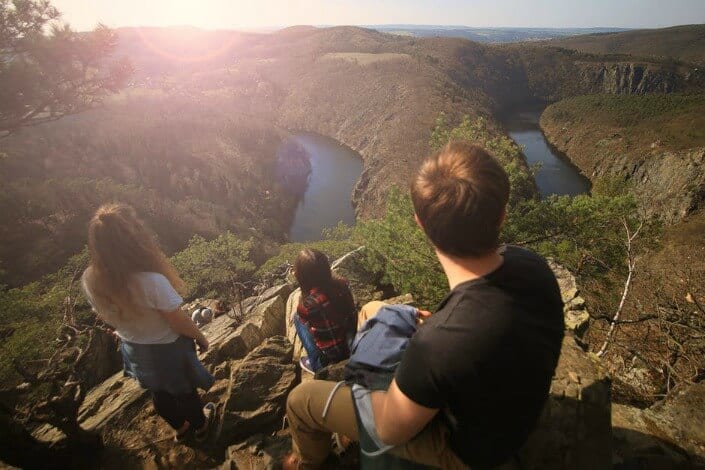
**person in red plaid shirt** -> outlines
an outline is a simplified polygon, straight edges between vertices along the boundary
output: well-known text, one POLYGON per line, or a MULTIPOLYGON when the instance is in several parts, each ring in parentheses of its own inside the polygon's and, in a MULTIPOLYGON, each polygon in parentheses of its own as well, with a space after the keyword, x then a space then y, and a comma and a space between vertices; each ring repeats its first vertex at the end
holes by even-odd
POLYGON ((338 362, 348 358, 350 354, 349 344, 356 330, 356 309, 352 294, 346 280, 332 274, 327 255, 317 250, 308 248, 301 251, 295 262, 294 273, 301 287, 302 296, 293 320, 298 334, 308 355, 301 358, 300 364, 303 369, 313 373, 324 366, 338 362))

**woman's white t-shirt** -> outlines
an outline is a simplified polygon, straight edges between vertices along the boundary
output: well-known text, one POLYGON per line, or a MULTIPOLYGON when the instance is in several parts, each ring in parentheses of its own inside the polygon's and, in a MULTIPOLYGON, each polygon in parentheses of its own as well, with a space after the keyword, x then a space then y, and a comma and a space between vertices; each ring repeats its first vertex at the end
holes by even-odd
POLYGON ((174 342, 179 336, 170 327, 159 311, 171 312, 179 308, 183 302, 182 297, 178 294, 165 276, 155 272, 140 272, 134 274, 134 288, 138 305, 143 308, 139 315, 133 315, 123 320, 117 313, 117 306, 110 304, 106 304, 93 296, 86 281, 85 272, 82 281, 83 289, 94 310, 101 318, 113 327, 120 338, 126 341, 141 344, 162 344, 174 342))

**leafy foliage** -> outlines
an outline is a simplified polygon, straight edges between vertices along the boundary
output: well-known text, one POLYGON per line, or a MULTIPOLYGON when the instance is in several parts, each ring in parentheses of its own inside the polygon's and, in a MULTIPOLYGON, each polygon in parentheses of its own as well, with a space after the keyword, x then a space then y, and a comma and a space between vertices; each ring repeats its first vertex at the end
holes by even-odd
POLYGON ((542 117, 542 123, 558 128, 564 127, 589 130, 596 135, 605 134, 623 138, 625 148, 619 148, 621 154, 632 155, 636 159, 643 158, 644 151, 657 139, 661 144, 672 150, 685 149, 705 145, 705 117, 702 111, 705 107, 705 94, 695 94, 671 93, 667 94, 633 95, 591 95, 568 98, 549 106, 542 117))
POLYGON ((200 236, 194 236, 190 241, 187 248, 172 257, 172 262, 188 286, 187 298, 193 298, 199 296, 211 296, 220 298, 238 295, 237 284, 249 280, 256 267, 251 260, 251 256, 254 245, 254 240, 243 240, 238 238, 229 231, 209 241, 200 236))
POLYGON ((30 283, 20 288, 6 289, 0 287, 0 326, 10 334, 0 342, 0 377, 3 381, 14 376, 12 361, 17 360, 25 362, 48 356, 53 347, 53 340, 61 323, 63 310, 69 303, 77 306, 76 311, 84 317, 91 315, 87 302, 82 294, 79 286, 80 276, 88 264, 88 251, 85 250, 69 259, 67 264, 55 273, 45 276, 38 281, 30 283))
POLYGON ((79 34, 58 22, 59 12, 46 0, 0 0, 0 82, 4 85, 0 89, 0 137, 21 127, 55 119, 88 108, 107 94, 116 91, 123 86, 132 72, 132 67, 125 58, 104 67, 103 61, 114 51, 117 39, 114 32, 101 24, 91 33, 79 34))
POLYGON ((386 280, 400 292, 412 292, 420 307, 433 308, 442 298, 449 288, 432 246, 421 229, 415 224, 413 207, 409 196, 395 187, 389 192, 385 214, 381 219, 360 221, 355 228, 354 238, 360 243, 366 246, 370 255, 367 260, 373 269, 385 272, 386 280))

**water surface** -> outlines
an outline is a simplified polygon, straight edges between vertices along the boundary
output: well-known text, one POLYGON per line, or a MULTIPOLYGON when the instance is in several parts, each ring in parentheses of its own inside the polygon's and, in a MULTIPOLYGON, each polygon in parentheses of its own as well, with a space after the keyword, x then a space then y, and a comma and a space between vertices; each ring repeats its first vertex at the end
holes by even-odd
POLYGON ((311 170, 307 188, 303 198, 296 211, 289 235, 289 240, 295 242, 322 240, 322 229, 336 226, 340 220, 349 226, 355 224, 355 215, 351 200, 352 191, 362 171, 362 160, 359 154, 333 139, 313 133, 298 133, 293 138, 303 146, 310 160, 311 170))
POLYGON ((523 147, 523 151, 529 165, 540 164, 541 166, 535 176, 537 187, 542 198, 552 194, 563 195, 576 195, 590 192, 591 184, 565 156, 549 144, 539 126, 539 120, 545 106, 532 106, 507 113, 504 117, 503 123, 510 137, 519 145, 523 147))

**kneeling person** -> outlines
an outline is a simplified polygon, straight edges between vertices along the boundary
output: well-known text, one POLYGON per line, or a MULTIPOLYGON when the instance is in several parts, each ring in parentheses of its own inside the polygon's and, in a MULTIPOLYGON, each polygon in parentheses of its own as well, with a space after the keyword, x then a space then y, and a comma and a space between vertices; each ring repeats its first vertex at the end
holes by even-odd
MULTIPOLYGON (((384 442, 397 446, 390 452, 414 462, 443 468, 492 467, 508 461, 519 449, 535 426, 547 396, 560 351, 564 328, 561 296, 555 277, 543 258, 529 251, 515 246, 499 247, 498 239, 509 196, 509 179, 498 162, 482 148, 468 143, 454 142, 425 162, 412 184, 411 193, 417 222, 431 241, 448 280, 450 291, 412 338, 388 390, 371 394, 377 436, 384 442)), ((316 468, 327 458, 330 433, 335 431, 356 439, 358 434, 350 389, 342 386, 331 398, 325 419, 321 417, 335 383, 312 380, 298 386, 289 396, 287 412, 292 429, 295 453, 288 463, 298 463, 299 468, 316 468)))

